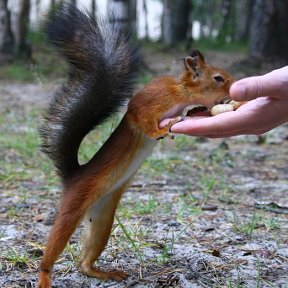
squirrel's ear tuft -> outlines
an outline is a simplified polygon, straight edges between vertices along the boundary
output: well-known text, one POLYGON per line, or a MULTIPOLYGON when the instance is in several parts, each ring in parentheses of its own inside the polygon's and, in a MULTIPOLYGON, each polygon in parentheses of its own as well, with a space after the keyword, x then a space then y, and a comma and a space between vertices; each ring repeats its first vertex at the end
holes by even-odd
POLYGON ((200 62, 201 60, 202 64, 205 64, 205 59, 203 55, 199 50, 193 49, 192 49, 190 53, 190 56, 193 58, 198 58, 200 62))
POLYGON ((192 73, 194 78, 197 78, 203 69, 203 67, 205 64, 205 60, 203 55, 197 50, 192 50, 190 54, 191 55, 184 58, 184 62, 186 69, 192 73))

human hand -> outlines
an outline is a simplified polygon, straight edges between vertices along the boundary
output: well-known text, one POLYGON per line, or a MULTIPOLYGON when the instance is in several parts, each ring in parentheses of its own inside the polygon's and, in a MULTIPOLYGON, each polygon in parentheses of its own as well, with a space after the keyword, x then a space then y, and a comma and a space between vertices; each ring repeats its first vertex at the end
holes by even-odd
MULTIPOLYGON (((171 128, 171 132, 185 134, 192 136, 201 136, 211 138, 219 138, 240 135, 260 135, 288 121, 288 65, 286 67, 276 70, 262 76, 251 77, 240 80, 234 83, 230 89, 230 96, 236 101, 242 102, 249 101, 235 111, 223 113, 215 116, 195 116, 185 117, 185 121, 174 124, 171 128)), ((159 123, 160 128, 164 126, 171 120, 165 119, 159 123)))

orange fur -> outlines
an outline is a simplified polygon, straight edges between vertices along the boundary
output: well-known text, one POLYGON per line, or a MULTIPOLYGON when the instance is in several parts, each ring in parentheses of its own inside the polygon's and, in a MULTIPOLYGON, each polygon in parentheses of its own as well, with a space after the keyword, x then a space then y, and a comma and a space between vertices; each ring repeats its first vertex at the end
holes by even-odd
POLYGON ((120 281, 127 277, 126 273, 119 271, 108 272, 97 269, 94 264, 105 248, 110 235, 115 212, 123 191, 141 163, 152 150, 157 138, 168 136, 169 128, 174 121, 170 123, 165 128, 159 129, 158 122, 165 117, 178 117, 186 105, 199 104, 210 107, 220 102, 227 97, 233 78, 223 70, 206 65, 204 58, 200 53, 200 56, 185 57, 185 70, 182 76, 178 78, 166 76, 159 77, 148 84, 130 101, 128 110, 118 127, 96 155, 85 165, 79 168, 78 173, 64 183, 64 187, 58 213, 54 224, 41 262, 38 287, 45 288, 51 287, 50 276, 53 265, 77 227, 86 215, 88 226, 88 232, 84 239, 84 243, 82 255, 79 265, 80 269, 84 274, 104 280, 109 279, 120 281), (223 81, 215 80, 215 75, 223 78, 223 81))

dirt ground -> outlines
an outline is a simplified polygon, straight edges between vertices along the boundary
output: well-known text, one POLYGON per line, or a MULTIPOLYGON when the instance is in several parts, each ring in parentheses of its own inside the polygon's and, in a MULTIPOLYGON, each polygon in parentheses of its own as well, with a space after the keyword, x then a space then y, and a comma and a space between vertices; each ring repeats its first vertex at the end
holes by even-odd
MULTIPOLYGON (((173 140, 166 139, 157 146, 153 154, 142 166, 122 199, 109 243, 98 264, 103 269, 123 269, 129 276, 122 284, 111 281, 103 282, 81 275, 76 268, 80 250, 81 226, 72 238, 65 251, 56 263, 53 275, 53 287, 186 287, 252 287, 288 287, 288 125, 283 125, 268 133, 265 137, 243 136, 222 140, 199 139, 180 136, 173 140)), ((42 108, 59 83, 9 83, 1 81, 0 86, 1 116, 0 129, 2 136, 0 144, 0 156, 2 163, 0 170, 1 189, 0 216, 0 287, 36 287, 38 265, 47 236, 53 222, 60 193, 60 185, 51 170, 41 170, 46 159, 35 146, 26 156, 20 153, 15 143, 10 148, 2 135, 36 135, 42 108)), ((146 58, 148 66, 159 74, 178 71, 180 55, 163 54, 161 64, 156 53, 146 58)), ((237 79, 250 73, 233 71, 236 63, 243 59, 243 55, 211 52, 206 54, 209 62, 232 70, 237 79)), ((25 136, 21 141, 25 144, 25 136)))

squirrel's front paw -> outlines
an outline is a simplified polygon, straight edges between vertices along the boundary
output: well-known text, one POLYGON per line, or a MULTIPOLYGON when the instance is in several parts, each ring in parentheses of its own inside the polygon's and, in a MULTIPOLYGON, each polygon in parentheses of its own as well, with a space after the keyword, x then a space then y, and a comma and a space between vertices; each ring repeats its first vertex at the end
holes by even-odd
POLYGON ((163 139, 168 136, 169 138, 174 139, 175 137, 176 136, 172 133, 171 128, 174 124, 178 123, 184 120, 184 117, 180 116, 179 116, 175 118, 170 121, 166 126, 162 128, 159 132, 161 131, 162 133, 162 131, 164 132, 161 136, 156 139, 158 140, 163 139))

